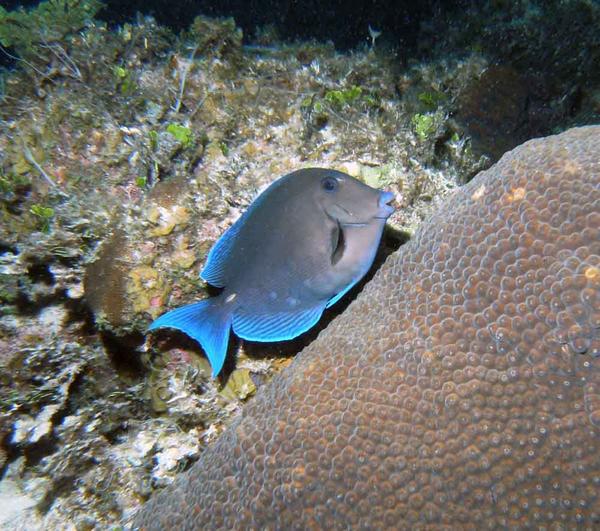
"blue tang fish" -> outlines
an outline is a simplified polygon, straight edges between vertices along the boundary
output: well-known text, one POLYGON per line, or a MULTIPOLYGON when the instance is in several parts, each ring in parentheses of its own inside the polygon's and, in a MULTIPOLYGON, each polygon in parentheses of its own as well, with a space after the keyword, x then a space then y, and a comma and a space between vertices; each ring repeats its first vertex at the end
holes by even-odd
POLYGON ((154 321, 148 330, 166 327, 180 330, 201 344, 207 355, 215 377, 221 370, 224 363, 231 328, 241 338, 252 341, 271 342, 292 339, 314 326, 325 310, 336 302, 362 278, 372 265, 386 220, 394 210, 392 193, 376 190, 342 172, 318 168, 308 168, 290 173, 273 182, 220 238, 211 249, 200 277, 209 284, 223 289, 219 295, 167 312, 154 321))

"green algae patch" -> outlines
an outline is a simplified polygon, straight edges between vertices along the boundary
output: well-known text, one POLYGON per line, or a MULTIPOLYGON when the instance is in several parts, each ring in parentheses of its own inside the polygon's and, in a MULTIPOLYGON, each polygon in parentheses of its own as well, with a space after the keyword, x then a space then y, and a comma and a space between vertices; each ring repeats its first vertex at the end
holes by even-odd
POLYGON ((105 5, 97 0, 50 0, 41 2, 34 8, 26 10, 22 8, 10 12, 0 6, 0 44, 4 47, 13 48, 21 59, 31 68, 35 69, 40 66, 50 64, 54 58, 59 61, 69 72, 72 77, 81 79, 81 73, 78 67, 72 61, 59 42, 89 25, 98 11, 105 5))
POLYGON ((429 114, 420 114, 420 113, 413 116, 411 120, 411 123, 418 138, 422 141, 426 140, 434 133, 436 128, 434 116, 429 114))
POLYGON ((30 213, 36 218, 38 225, 39 229, 44 232, 48 232, 50 228, 50 224, 55 214, 55 210, 51 207, 46 206, 38 204, 33 204, 30 209, 30 213))
POLYGON ((435 110, 439 104, 445 101, 446 97, 444 93, 433 91, 426 91, 419 93, 417 97, 420 103, 424 105, 428 110, 435 110))
POLYGON ((334 105, 341 107, 350 104, 359 99, 363 92, 360 86, 353 86, 349 88, 341 90, 331 90, 325 93, 324 99, 328 102, 334 105))
POLYGON ((185 148, 191 146, 194 140, 194 135, 191 129, 182 125, 174 123, 172 123, 167 126, 166 131, 170 134, 185 148))
POLYGON ((129 96, 133 94, 138 88, 137 84, 135 80, 131 71, 121 66, 116 66, 113 71, 116 79, 117 90, 124 96, 129 96))
POLYGON ((225 385, 219 392, 221 396, 230 401, 239 400, 244 400, 253 395, 256 391, 256 387, 250 375, 250 371, 247 369, 237 369, 232 372, 225 385))

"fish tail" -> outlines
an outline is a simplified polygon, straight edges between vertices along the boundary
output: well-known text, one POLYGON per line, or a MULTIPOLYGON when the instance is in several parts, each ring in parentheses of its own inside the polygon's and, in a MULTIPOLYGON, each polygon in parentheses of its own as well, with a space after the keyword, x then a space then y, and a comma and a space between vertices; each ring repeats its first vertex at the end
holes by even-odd
POLYGON ((165 327, 177 329, 198 342, 204 349, 212 368, 212 376, 216 377, 220 372, 224 363, 228 345, 232 319, 232 312, 222 304, 219 297, 214 297, 196 303, 177 308, 162 315, 149 326, 148 331, 165 327))

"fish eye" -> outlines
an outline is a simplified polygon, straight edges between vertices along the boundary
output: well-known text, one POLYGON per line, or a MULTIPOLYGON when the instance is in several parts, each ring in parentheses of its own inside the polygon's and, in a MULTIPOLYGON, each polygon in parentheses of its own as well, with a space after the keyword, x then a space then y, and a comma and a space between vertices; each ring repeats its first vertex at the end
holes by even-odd
POLYGON ((335 191, 338 187, 338 180, 332 177, 327 177, 322 180, 322 187, 325 191, 330 192, 331 192, 335 191))

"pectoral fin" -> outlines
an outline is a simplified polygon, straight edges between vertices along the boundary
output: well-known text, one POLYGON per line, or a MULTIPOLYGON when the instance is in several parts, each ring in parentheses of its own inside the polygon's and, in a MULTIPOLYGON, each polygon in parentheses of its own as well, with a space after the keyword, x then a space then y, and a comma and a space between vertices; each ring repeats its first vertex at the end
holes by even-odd
POLYGON ((339 222, 336 221, 331 234, 332 249, 331 256, 331 263, 333 266, 337 264, 342 257, 344 253, 346 245, 345 237, 343 229, 339 222))

